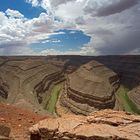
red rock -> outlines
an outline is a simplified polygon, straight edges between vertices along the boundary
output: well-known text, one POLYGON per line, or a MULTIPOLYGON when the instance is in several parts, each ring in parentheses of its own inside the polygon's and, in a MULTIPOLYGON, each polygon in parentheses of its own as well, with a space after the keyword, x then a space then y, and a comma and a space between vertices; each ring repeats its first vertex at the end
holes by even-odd
POLYGON ((131 115, 130 113, 115 111, 109 110, 105 110, 103 111, 98 111, 93 113, 88 116, 69 115, 63 116, 60 118, 55 118, 57 119, 52 118, 46 119, 42 121, 30 128, 30 132, 32 136, 31 140, 35 140, 33 137, 34 135, 46 140, 53 140, 57 139, 62 140, 72 140, 72 139, 76 140, 85 139, 83 140, 89 139, 94 140, 98 138, 100 140, 112 140, 121 139, 136 140, 140 140, 140 116, 131 115))

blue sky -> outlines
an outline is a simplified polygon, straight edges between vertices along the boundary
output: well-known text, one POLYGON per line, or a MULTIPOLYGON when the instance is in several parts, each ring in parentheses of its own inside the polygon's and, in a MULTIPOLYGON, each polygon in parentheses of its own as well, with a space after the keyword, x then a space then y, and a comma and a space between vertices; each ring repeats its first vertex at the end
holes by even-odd
POLYGON ((28 3, 24 0, 1 0, 0 3, 0 10, 4 12, 8 9, 16 10, 23 14, 26 18, 32 18, 37 17, 41 14, 39 13, 46 12, 46 10, 39 6, 38 7, 34 7, 29 3, 28 3))
POLYGON ((134 54, 140 54, 140 39, 139 41, 140 35, 140 4, 139 0, 126 0, 124 1, 116 0, 53 0, 0 0, 0 55, 59 55, 63 54, 86 55, 93 55, 134 54))
POLYGON ((82 31, 74 30, 68 30, 64 29, 66 30, 60 30, 56 32, 62 32, 62 34, 55 35, 51 35, 48 40, 42 40, 42 43, 36 43, 31 45, 31 47, 37 51, 41 51, 48 48, 49 49, 54 48, 52 49, 56 49, 62 51, 72 50, 77 51, 79 50, 81 46, 82 46, 90 41, 90 36, 86 36, 82 31))
MULTIPOLYGON (((83 33, 82 31, 78 30, 61 29, 53 32, 60 33, 58 32, 63 32, 63 34, 50 35, 48 38, 43 40, 43 39, 39 42, 30 44, 29 47, 36 52, 38 52, 42 51, 46 49, 56 49, 59 51, 67 51, 71 50, 78 51, 83 45, 88 43, 90 41, 90 37, 83 33)), ((14 1, 8 0, 1 0, 0 3, 0 11, 4 12, 8 9, 19 11, 25 18, 29 19, 38 18, 41 13, 46 13, 47 15, 47 9, 42 8, 40 5, 34 7, 33 5, 25 0, 12 0, 14 1)), ((56 21, 56 16, 55 19, 56 21)))

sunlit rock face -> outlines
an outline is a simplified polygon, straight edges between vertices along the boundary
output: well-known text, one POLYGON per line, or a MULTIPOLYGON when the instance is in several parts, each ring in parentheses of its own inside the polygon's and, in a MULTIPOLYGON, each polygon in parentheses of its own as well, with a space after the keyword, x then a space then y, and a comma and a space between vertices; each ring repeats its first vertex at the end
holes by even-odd
POLYGON ((130 91, 128 95, 132 102, 139 108, 140 96, 139 92, 140 78, 140 56, 100 56, 96 57, 88 56, 56 56, 36 57, 27 56, 23 57, 0 57, 0 102, 4 102, 14 104, 18 106, 30 109, 36 112, 42 112, 46 113, 45 107, 49 100, 49 99, 53 86, 65 80, 61 96, 58 101, 61 111, 61 106, 74 113, 87 115, 89 113, 93 111, 107 108, 116 109, 117 104, 115 96, 114 96, 120 84, 126 86, 130 91))
POLYGON ((87 116, 73 115, 67 115, 60 118, 49 118, 45 120, 43 120, 38 123, 31 128, 30 129, 31 140, 57 140, 55 139, 62 140, 139 140, 140 138, 140 132, 139 134, 140 128, 140 117, 138 116, 132 115, 128 113, 116 111, 109 110, 105 110, 103 111, 99 111, 92 113, 91 114, 87 116))
POLYGON ((140 56, 138 55, 128 55, 126 56, 104 56, 96 57, 95 59, 100 62, 104 64, 107 67, 111 69, 116 72, 119 76, 121 80, 120 79, 121 85, 122 85, 126 87, 126 88, 130 90, 127 94, 130 100, 129 102, 133 102, 131 103, 135 105, 133 106, 137 106, 133 108, 137 108, 139 110, 140 110, 140 56))
MULTIPOLYGON (((130 99, 136 106, 139 111, 140 112, 140 85, 131 90, 130 92, 128 92, 128 95, 130 99)), ((140 114, 140 113, 139 114, 140 114)))
POLYGON ((55 60, 44 57, 7 57, 5 58, 1 58, 0 61, 0 101, 3 101, 12 104, 16 105, 16 106, 35 111, 36 112, 45 113, 44 106, 46 105, 52 87, 53 85, 58 83, 64 80, 64 62, 55 61, 55 60))
POLYGON ((114 95, 119 86, 119 79, 117 74, 110 69, 108 68, 104 65, 96 61, 90 61, 90 62, 84 65, 83 65, 77 70, 71 74, 68 75, 65 84, 63 92, 61 96, 61 100, 60 101, 62 106, 64 106, 68 108, 73 112, 77 114, 82 114, 86 115, 91 112, 96 110, 108 108, 112 108, 112 110, 115 106, 115 95, 114 95))

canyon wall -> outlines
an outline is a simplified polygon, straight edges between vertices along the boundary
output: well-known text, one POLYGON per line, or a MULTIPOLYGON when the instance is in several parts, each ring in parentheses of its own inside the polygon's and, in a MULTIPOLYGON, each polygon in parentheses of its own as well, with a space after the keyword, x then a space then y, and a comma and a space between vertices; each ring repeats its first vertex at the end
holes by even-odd
POLYGON ((51 88, 53 85, 65 80, 64 75, 64 64, 63 62, 59 63, 57 60, 57 64, 56 66, 55 61, 47 61, 46 58, 39 58, 21 57, 17 57, 7 58, 9 57, 2 59, 1 57, 0 64, 0 99, 3 103, 4 102, 17 105, 19 107, 21 107, 32 110, 36 112, 46 112, 43 108, 45 107, 49 98, 51 91, 50 93, 51 88))
POLYGON ((112 108, 112 110, 115 106, 115 93, 119 86, 119 78, 117 74, 110 69, 108 68, 104 65, 96 61, 91 61, 88 63, 83 65, 77 70, 71 74, 68 75, 66 79, 67 79, 64 86, 60 100, 60 104, 65 107, 69 108, 70 110, 76 114, 82 114, 87 115, 87 114, 96 110, 108 108, 112 108))
POLYGON ((124 85, 131 90, 132 89, 140 84, 140 56, 128 56, 130 55, 126 56, 125 55, 123 56, 102 56, 96 57, 93 59, 97 60, 97 61, 102 63, 106 66, 111 69, 118 74, 121 79, 122 84, 124 85))
POLYGON ((128 89, 129 89, 128 95, 128 99, 127 99, 135 110, 137 110, 137 112, 140 112, 140 57, 139 55, 131 56, 127 55, 129 56, 108 56, 96 57, 95 59, 100 62, 107 66, 109 68, 116 72, 119 76, 121 80, 121 85, 122 85, 128 89))
POLYGON ((140 56, 100 56, 96 57, 88 56, 48 56, 44 57, 26 56, 16 57, 0 57, 0 101, 3 102, 14 104, 20 107, 24 107, 38 112, 46 112, 44 108, 48 102, 51 91, 54 85, 66 79, 60 100, 60 104, 66 107, 72 111, 76 113, 87 114, 92 111, 107 108, 116 108, 116 104, 115 93, 120 83, 129 89, 130 91, 128 94, 129 98, 139 107, 140 93, 139 95, 140 75, 140 56))
MULTIPOLYGON (((79 66, 77 68, 78 70, 74 72, 74 73, 67 76, 67 80, 65 84, 63 92, 61 97, 60 104, 61 106, 66 107, 75 113, 86 114, 91 111, 100 109, 109 108, 113 108, 118 109, 117 104, 118 104, 117 100, 115 105, 113 100, 110 97, 110 104, 109 106, 105 99, 103 102, 103 105, 99 98, 97 97, 101 95, 104 96, 106 92, 110 93, 109 88, 107 92, 103 87, 108 88, 108 84, 103 84, 108 82, 105 82, 100 84, 96 87, 97 83, 94 81, 98 81, 98 79, 94 78, 97 80, 91 81, 90 77, 86 82, 85 77, 89 77, 88 76, 84 69, 79 66), (87 97, 90 95, 88 95, 89 91, 92 92, 99 93, 94 96, 87 97), (95 84, 91 86, 89 86, 89 81, 90 81, 95 84), (84 74, 85 72, 85 76, 81 76, 82 71, 84 74), (95 90, 100 89, 98 92, 95 90), (106 91, 104 92, 102 94, 102 91, 106 91)), ((89 73, 89 75, 94 75, 99 72, 100 73, 101 72, 100 76, 103 77, 102 74, 107 72, 104 72, 104 68, 108 68, 111 71, 115 72, 118 76, 120 80, 121 81, 118 82, 118 79, 115 79, 116 83, 119 83, 120 82, 121 86, 122 85, 130 91, 128 94, 129 99, 136 105, 139 110, 140 108, 140 87, 139 89, 140 81, 140 56, 131 56, 127 55, 129 56, 109 56, 87 57, 83 57, 77 56, 79 60, 81 57, 81 65, 86 64, 91 61, 96 60, 96 62, 100 63, 104 67, 99 67, 95 69, 93 73, 89 73)), ((115 90, 112 97, 114 97, 115 93, 115 90)), ((72 64, 73 60, 72 62, 70 58, 71 64, 72 64)))

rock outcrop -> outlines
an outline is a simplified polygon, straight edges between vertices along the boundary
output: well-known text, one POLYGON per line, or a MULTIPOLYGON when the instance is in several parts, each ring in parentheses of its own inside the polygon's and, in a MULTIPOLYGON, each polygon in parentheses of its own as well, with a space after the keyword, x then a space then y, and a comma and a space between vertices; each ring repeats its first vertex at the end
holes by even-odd
POLYGON ((8 136, 10 136, 10 132, 11 132, 10 128, 4 125, 0 124, 0 140, 13 140, 8 136))
POLYGON ((137 112, 140 112, 140 56, 138 55, 131 56, 127 55, 129 56, 103 56, 95 57, 95 61, 96 60, 102 63, 106 66, 114 71, 119 75, 121 84, 122 85, 127 88, 130 92, 128 92, 128 96, 130 100, 129 102, 133 102, 130 104, 133 104, 133 108, 137 110, 137 112))
POLYGON ((67 77, 62 95, 60 99, 60 104, 75 113, 86 114, 93 111, 102 109, 107 108, 116 108, 115 98, 114 94, 118 86, 118 79, 120 79, 121 84, 128 88, 130 90, 132 90, 129 95, 130 99, 139 107, 138 103, 140 99, 137 88, 140 84, 140 56, 100 56, 96 57, 88 56, 57 56, 35 57, 31 56, 29 57, 25 56, 20 57, 16 57, 0 57, 0 102, 4 102, 17 105, 17 106, 27 108, 33 110, 36 112, 40 112, 47 113, 44 109, 49 101, 51 92, 54 85, 64 80, 65 80, 65 75, 69 75, 67 77), (89 61, 93 61, 96 64, 90 64, 93 65, 93 72, 90 65, 89 61), (132 92, 137 89, 138 93, 132 92))
POLYGON ((140 56, 138 55, 130 56, 132 55, 128 56, 130 55, 126 56, 128 55, 124 56, 102 56, 96 57, 93 59, 97 60, 97 61, 102 63, 107 67, 113 70, 114 71, 120 76, 122 84, 126 86, 130 89, 130 90, 139 85, 140 85, 140 56))
POLYGON ((31 140, 57 140, 55 139, 62 140, 139 140, 140 138, 140 116, 131 115, 131 114, 125 112, 121 112, 109 110, 106 110, 102 111, 98 111, 93 113, 88 116, 80 116, 76 115, 64 116, 60 118, 52 118, 41 121, 37 124, 30 128, 31 140))
POLYGON ((7 57, 5 58, 0 60, 0 101, 5 102, 16 105, 19 107, 25 108, 31 110, 35 112, 45 113, 44 107, 46 106, 47 102, 49 99, 51 88, 56 84, 64 80, 64 63, 66 62, 59 61, 55 62, 55 60, 46 60, 46 57, 17 57, 7 57))
MULTIPOLYGON (((133 89, 130 92, 128 92, 128 96, 130 99, 136 106, 139 111, 140 112, 140 85, 133 89)), ((140 114, 140 113, 139 114, 140 114)))
POLYGON ((115 106, 115 98, 114 94, 118 88, 119 86, 119 79, 117 74, 110 69, 108 68, 104 65, 96 61, 92 61, 82 66, 78 69, 78 70, 67 76, 67 80, 66 80, 63 92, 60 99, 60 104, 68 108, 73 112, 77 114, 82 114, 86 115, 91 112, 102 109, 111 108, 113 109, 115 106))

